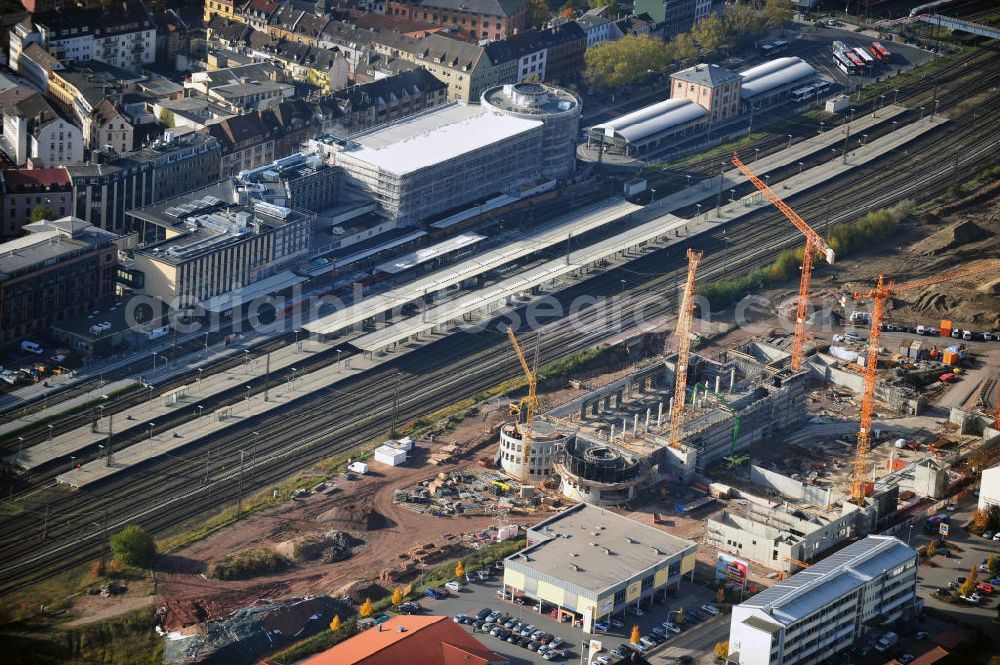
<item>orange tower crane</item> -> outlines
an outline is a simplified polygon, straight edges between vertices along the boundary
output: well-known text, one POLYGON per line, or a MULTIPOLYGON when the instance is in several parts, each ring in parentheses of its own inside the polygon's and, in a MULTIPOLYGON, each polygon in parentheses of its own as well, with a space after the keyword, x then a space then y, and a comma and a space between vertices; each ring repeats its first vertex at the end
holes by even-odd
POLYGON ((687 373, 690 351, 690 337, 693 318, 694 302, 694 286, 697 267, 703 255, 702 251, 687 249, 687 256, 689 265, 687 278, 675 333, 678 339, 678 353, 676 363, 674 398, 670 414, 669 444, 672 448, 680 449, 686 392, 687 373))
POLYGON ((791 367, 795 372, 801 368, 803 343, 805 332, 805 323, 808 312, 808 305, 814 254, 818 250, 824 254, 827 262, 833 265, 835 258, 834 252, 820 235, 814 230, 789 206, 779 197, 744 164, 735 152, 731 162, 749 178, 756 188, 790 220, 806 238, 801 274, 791 358, 791 367))
POLYGON ((520 362, 523 371, 528 381, 528 395, 517 402, 510 405, 510 414, 516 418, 515 422, 522 439, 522 450, 521 481, 525 486, 530 482, 531 444, 531 430, 535 413, 538 407, 537 392, 537 379, 536 372, 531 369, 512 329, 508 326, 507 333, 513 348, 520 362), (520 420, 522 413, 525 417, 523 424, 520 420))
POLYGON ((866 478, 868 474, 874 407, 874 396, 877 379, 877 364, 880 336, 885 307, 885 301, 898 293, 964 277, 1000 269, 1000 263, 991 262, 986 265, 958 270, 933 277, 896 285, 890 280, 887 284, 883 275, 879 275, 876 287, 871 290, 852 294, 855 300, 872 299, 873 303, 871 316, 870 333, 864 371, 864 384, 852 486, 852 501, 858 505, 864 505, 866 478))

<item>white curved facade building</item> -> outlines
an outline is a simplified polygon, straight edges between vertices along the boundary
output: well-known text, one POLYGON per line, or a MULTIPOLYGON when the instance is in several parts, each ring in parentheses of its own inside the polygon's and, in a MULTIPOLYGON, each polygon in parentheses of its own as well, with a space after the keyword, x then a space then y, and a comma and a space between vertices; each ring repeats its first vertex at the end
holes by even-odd
POLYGON ((501 114, 529 120, 540 120, 543 124, 542 177, 564 181, 575 172, 575 152, 581 112, 581 101, 568 90, 539 83, 519 83, 500 86, 485 91, 481 98, 482 106, 501 114))
POLYGON ((742 79, 740 94, 744 102, 752 102, 756 105, 759 100, 768 100, 779 98, 793 89, 816 79, 818 75, 816 69, 798 57, 782 57, 756 66, 738 73, 742 79))
MULTIPOLYGON (((554 464, 562 458, 566 443, 569 437, 560 432, 552 423, 535 419, 532 429, 531 454, 529 474, 530 481, 543 481, 552 475, 554 464)), ((501 429, 500 434, 499 463, 502 470, 508 475, 516 479, 521 479, 523 471, 523 441, 514 422, 505 424, 501 429)))

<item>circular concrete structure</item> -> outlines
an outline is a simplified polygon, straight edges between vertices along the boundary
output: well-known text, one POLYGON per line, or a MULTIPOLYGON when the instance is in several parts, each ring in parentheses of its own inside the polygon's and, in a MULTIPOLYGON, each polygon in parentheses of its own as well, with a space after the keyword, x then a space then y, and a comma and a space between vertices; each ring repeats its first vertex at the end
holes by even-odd
POLYGON ((543 124, 543 152, 542 177, 563 181, 572 175, 576 166, 576 148, 581 110, 580 100, 568 90, 539 83, 521 83, 499 86, 485 91, 481 98, 481 105, 502 114, 529 120, 540 120, 543 124))
POLYGON ((561 478, 563 495, 571 499, 606 506, 624 503, 633 498, 643 478, 643 467, 637 456, 617 446, 577 436, 566 444, 563 460, 555 467, 561 478))
MULTIPOLYGON (((551 476, 554 463, 560 459, 569 437, 561 433, 552 423, 537 419, 533 422, 531 441, 532 454, 529 475, 530 481, 543 481, 551 476)), ((523 444, 520 432, 514 423, 507 423, 500 430, 500 466, 505 473, 516 479, 522 478, 523 466, 523 444)))

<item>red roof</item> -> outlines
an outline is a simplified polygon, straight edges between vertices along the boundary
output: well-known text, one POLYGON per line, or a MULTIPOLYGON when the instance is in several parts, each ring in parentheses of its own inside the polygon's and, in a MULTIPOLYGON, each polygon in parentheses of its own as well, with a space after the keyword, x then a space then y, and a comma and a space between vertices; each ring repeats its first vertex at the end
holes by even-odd
POLYGON ((15 193, 21 191, 37 191, 54 186, 67 188, 71 186, 71 182, 68 172, 65 168, 37 168, 35 169, 4 169, 3 175, 7 191, 15 193))
POLYGON ((504 657, 489 650, 470 634, 447 617, 402 615, 393 617, 378 627, 370 628, 322 653, 307 660, 303 665, 397 665, 404 663, 419 665, 486 665, 509 662, 504 657))

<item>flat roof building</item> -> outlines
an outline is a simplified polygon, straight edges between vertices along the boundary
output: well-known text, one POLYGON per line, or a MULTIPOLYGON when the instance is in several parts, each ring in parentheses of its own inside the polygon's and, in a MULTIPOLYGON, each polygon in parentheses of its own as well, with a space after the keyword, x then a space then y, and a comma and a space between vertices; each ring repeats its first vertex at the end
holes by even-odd
POLYGON ((590 504, 580 503, 528 529, 526 548, 505 559, 503 589, 508 596, 525 596, 539 603, 546 603, 554 607, 560 616, 569 615, 581 621, 585 631, 591 632, 595 621, 621 612, 660 591, 665 593, 668 585, 680 581, 681 576, 694 569, 697 544, 590 504))
POLYGON ((68 216, 55 220, 34 222, 23 226, 28 235, 0 244, 0 339, 6 342, 30 335, 63 317, 81 314, 113 298, 118 236, 95 227, 81 220, 68 216))
POLYGON ((917 604, 917 552, 892 536, 868 536, 733 608, 730 629, 728 662, 741 665, 793 665, 797 663, 816 663, 832 657, 879 627, 913 613, 917 604))
POLYGON ((345 184, 373 197, 385 215, 401 224, 416 224, 436 214, 463 206, 489 195, 514 189, 519 185, 539 182, 542 176, 543 122, 504 115, 477 105, 452 103, 349 137, 333 153, 336 164, 344 170, 345 184))
POLYGON ((306 259, 310 248, 315 213, 257 201, 237 205, 206 192, 215 190, 209 188, 128 213, 135 219, 161 228, 166 238, 134 250, 135 292, 156 297, 179 306, 193 305, 272 276, 306 259))

